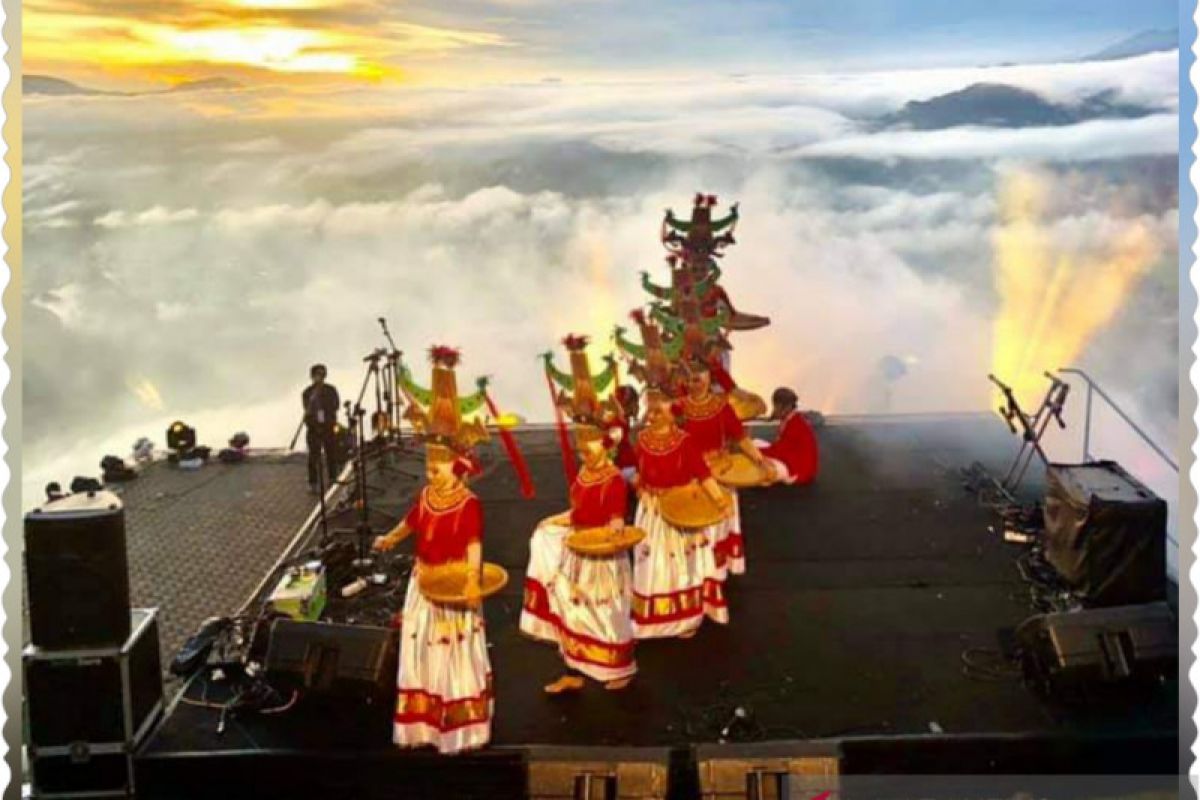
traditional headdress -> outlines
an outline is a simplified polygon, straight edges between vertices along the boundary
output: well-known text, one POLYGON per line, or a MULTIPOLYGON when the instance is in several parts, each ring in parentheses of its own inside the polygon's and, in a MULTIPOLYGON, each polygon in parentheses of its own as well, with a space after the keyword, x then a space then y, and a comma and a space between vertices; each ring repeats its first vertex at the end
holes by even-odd
MULTIPOLYGON (((426 459, 431 462, 452 462, 459 474, 478 473, 478 462, 473 453, 475 446, 490 439, 488 427, 481 418, 485 412, 499 422, 502 415, 487 392, 488 380, 484 377, 477 378, 475 394, 463 396, 458 395, 456 369, 460 361, 460 352, 454 348, 438 345, 430 348, 429 355, 432 366, 431 386, 427 390, 416 383, 406 365, 399 365, 397 382, 409 401, 405 416, 426 445, 426 459)), ((507 454, 518 475, 523 495, 533 497, 533 489, 527 466, 510 433, 501 425, 499 432, 507 454)))
POLYGON ((631 360, 630 373, 648 387, 667 388, 672 382, 671 356, 667 351, 667 346, 663 339, 660 327, 639 308, 630 313, 630 318, 639 328, 641 343, 637 344, 626 339, 624 328, 617 326, 614 332, 617 347, 631 360))
POLYGON ((575 466, 574 457, 567 434, 564 417, 569 417, 573 424, 576 442, 580 446, 589 441, 600 441, 609 449, 615 445, 621 412, 613 392, 602 400, 600 395, 616 385, 616 360, 611 356, 606 357, 606 368, 597 374, 592 372, 586 350, 589 340, 585 336, 569 335, 561 341, 569 354, 570 374, 561 372, 554 367, 552 353, 543 354, 552 399, 556 409, 556 419, 565 472, 569 480, 574 480, 575 466))
POLYGON ((690 220, 686 221, 678 220, 668 208, 664 218, 661 235, 662 242, 670 251, 678 253, 694 267, 699 267, 699 259, 706 259, 711 255, 720 256, 719 249, 734 242, 733 233, 738 217, 738 204, 732 205, 729 214, 722 218, 714 219, 714 210, 717 203, 717 196, 698 193, 694 196, 690 220))

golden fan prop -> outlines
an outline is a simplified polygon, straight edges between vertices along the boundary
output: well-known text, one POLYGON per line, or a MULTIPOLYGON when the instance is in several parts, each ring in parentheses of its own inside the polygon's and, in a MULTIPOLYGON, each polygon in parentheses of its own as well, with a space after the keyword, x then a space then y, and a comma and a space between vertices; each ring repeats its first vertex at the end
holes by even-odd
POLYGON ((762 397, 741 389, 734 389, 729 396, 729 403, 739 420, 750 420, 764 416, 767 412, 767 406, 762 397))
POLYGON ((634 547, 642 541, 646 535, 642 529, 631 526, 625 526, 620 529, 616 529, 606 526, 576 530, 567 537, 565 542, 566 546, 577 553, 587 556, 599 557, 615 555, 634 547))
POLYGON ((659 496, 659 508, 667 522, 679 528, 702 528, 718 523, 727 516, 698 484, 693 483, 686 486, 670 489, 659 496))
MULTIPOLYGON (((443 565, 421 568, 419 575, 419 588, 426 598, 433 602, 449 605, 466 605, 465 593, 467 577, 467 565, 461 561, 443 565)), ((508 583, 508 573, 499 565, 485 562, 482 566, 482 573, 480 583, 480 595, 485 598, 500 591, 508 583)))
POLYGON ((765 485, 771 482, 773 478, 764 477, 762 469, 743 453, 724 454, 720 457, 709 462, 714 478, 721 484, 735 488, 746 488, 765 485))

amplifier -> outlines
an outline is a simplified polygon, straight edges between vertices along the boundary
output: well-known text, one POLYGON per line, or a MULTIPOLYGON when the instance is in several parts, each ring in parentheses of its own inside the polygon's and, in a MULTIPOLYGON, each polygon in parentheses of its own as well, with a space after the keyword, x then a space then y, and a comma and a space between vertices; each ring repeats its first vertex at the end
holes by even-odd
POLYGON ((29 610, 29 631, 31 643, 43 649, 72 649, 110 646, 118 649, 130 636, 130 606, 123 507, 118 497, 110 492, 99 491, 65 496, 30 512, 25 516, 24 530, 29 610))
POLYGON ((1039 615, 1026 620, 1016 631, 1027 679, 1042 693, 1067 697, 1106 685, 1173 679, 1178 675, 1177 621, 1166 603, 1155 603, 1039 615))
POLYGON ((1087 607, 1131 605, 1164 599, 1166 590, 1166 503, 1114 462, 1106 461, 1077 465, 1055 464, 1048 466, 1044 510, 1046 558, 1087 607))
POLYGON ((395 629, 384 627, 301 621, 281 618, 272 622, 265 664, 266 670, 274 678, 307 690, 387 696, 394 692, 398 659, 398 637, 395 629))
POLYGON ((38 751, 53 748, 67 748, 77 742, 130 744, 139 741, 162 707, 163 694, 156 609, 136 609, 131 612, 133 632, 122 647, 72 650, 46 650, 30 645, 23 653, 24 683, 28 717, 28 745, 38 751))

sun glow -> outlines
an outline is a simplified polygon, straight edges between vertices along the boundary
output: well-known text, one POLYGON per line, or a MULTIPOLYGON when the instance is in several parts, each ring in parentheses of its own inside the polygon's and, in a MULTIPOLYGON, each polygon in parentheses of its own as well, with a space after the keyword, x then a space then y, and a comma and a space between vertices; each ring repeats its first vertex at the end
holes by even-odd
POLYGON ((187 31, 168 30, 159 34, 159 40, 165 50, 172 51, 183 59, 218 63, 247 65, 275 71, 294 72, 355 73, 359 67, 358 58, 351 53, 334 51, 337 44, 332 37, 316 31, 292 28, 254 28, 250 29, 211 29, 187 31))
POLYGON ((1148 272, 1160 250, 1146 224, 1136 219, 1124 221, 1108 240, 1092 252, 1081 252, 1059 245, 1045 219, 1052 185, 1050 177, 1030 170, 1009 173, 1002 181, 999 200, 1001 223, 994 238, 995 278, 1001 305, 994 324, 992 372, 1011 386, 1022 405, 1034 403, 1048 386, 1043 373, 1071 365, 1095 335, 1115 316, 1138 281, 1148 272))
POLYGON ((269 73, 272 81, 288 79, 299 81, 354 79, 372 81, 401 79, 409 74, 396 65, 401 59, 434 58, 466 48, 507 46, 503 37, 489 32, 422 25, 399 18, 396 13, 381 10, 378 21, 368 23, 346 17, 342 0, 219 0, 196 6, 164 5, 152 13, 138 16, 113 13, 99 0, 30 0, 25 7, 22 30, 26 71, 108 83, 132 80, 163 84, 169 77, 208 78, 219 68, 219 74, 249 80, 257 73, 269 73))

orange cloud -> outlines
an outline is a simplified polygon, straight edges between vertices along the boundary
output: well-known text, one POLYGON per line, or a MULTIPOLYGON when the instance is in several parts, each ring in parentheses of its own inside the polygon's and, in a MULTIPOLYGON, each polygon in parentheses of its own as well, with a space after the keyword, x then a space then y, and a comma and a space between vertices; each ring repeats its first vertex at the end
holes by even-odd
POLYGON ((402 73, 399 65, 405 58, 436 56, 466 48, 497 47, 509 44, 502 36, 488 32, 424 25, 390 16, 373 3, 326 0, 217 0, 179 5, 154 3, 148 0, 32 0, 25 5, 23 24, 24 57, 27 73, 42 72, 78 78, 89 76, 162 83, 166 77, 201 77, 231 70, 282 79, 340 79, 365 80, 398 79, 402 73))

